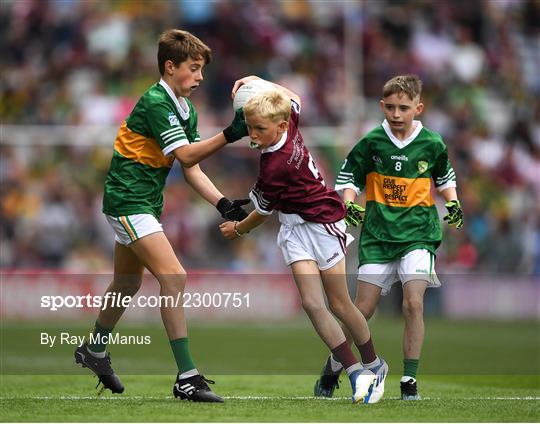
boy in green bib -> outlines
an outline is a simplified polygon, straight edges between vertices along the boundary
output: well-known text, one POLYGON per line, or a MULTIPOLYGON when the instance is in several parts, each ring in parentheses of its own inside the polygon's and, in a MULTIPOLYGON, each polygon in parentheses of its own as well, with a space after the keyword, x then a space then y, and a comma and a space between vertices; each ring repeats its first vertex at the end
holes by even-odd
MULTIPOLYGON (((426 288, 441 286, 434 269, 435 252, 442 240, 442 233, 435 203, 431 193, 432 184, 446 201, 447 214, 443 219, 458 229, 463 226, 463 213, 456 193, 456 176, 448 157, 447 147, 439 134, 424 127, 415 117, 423 111, 424 106, 420 99, 422 84, 416 75, 395 76, 384 85, 380 106, 386 119, 361 139, 347 156, 337 177, 335 189, 341 192, 348 211, 346 223, 356 226, 363 222, 359 246, 359 263, 357 289, 355 303, 367 319, 372 316, 382 295, 386 295, 394 282, 401 281, 403 289, 403 311, 405 322, 403 343, 404 367, 400 384, 402 400, 419 400, 416 377, 424 337, 423 300, 426 288), (366 197, 366 209, 353 202, 363 189, 366 197)), ((342 366, 330 355, 315 386, 315 396, 332 397, 342 366)))
MULTIPOLYGON (((224 196, 199 166, 199 162, 225 146, 248 134, 241 112, 237 111, 230 126, 212 137, 201 140, 198 128, 198 114, 189 97, 203 82, 203 68, 211 61, 211 49, 191 33, 177 29, 170 29, 163 32, 159 38, 157 60, 160 79, 143 94, 126 120, 121 124, 115 140, 111 164, 104 183, 103 212, 115 235, 114 260, 114 277, 104 297, 116 295, 129 301, 140 288, 145 268, 156 277, 160 286, 160 312, 178 370, 172 392, 176 398, 198 402, 223 402, 222 398, 214 393, 206 383, 214 383, 201 375, 191 355, 182 300, 187 281, 187 274, 164 232, 160 220, 163 209, 165 182, 174 162, 179 161, 186 181, 201 197, 217 208, 222 217, 229 220, 241 220, 248 215, 241 207, 250 201, 231 201, 224 196), (176 299, 172 304, 161 300, 176 299)), ((121 394, 125 388, 112 368, 110 356, 105 350, 111 334, 126 309, 126 302, 120 305, 101 309, 89 339, 74 352, 75 361, 93 372, 105 388, 121 394)))

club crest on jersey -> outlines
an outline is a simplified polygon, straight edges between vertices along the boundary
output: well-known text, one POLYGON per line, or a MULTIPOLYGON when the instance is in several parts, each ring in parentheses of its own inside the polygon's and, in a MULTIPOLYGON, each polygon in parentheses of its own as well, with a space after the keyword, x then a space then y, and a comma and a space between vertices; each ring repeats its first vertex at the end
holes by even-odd
POLYGON ((428 162, 426 161, 420 160, 422 161, 418 161, 418 172, 421 174, 425 172, 428 168, 428 162))
POLYGON ((382 165, 382 160, 379 156, 375 155, 373 155, 372 158, 374 162, 380 165, 382 165))
POLYGON ((180 123, 177 116, 174 113, 170 112, 168 116, 169 121, 171 126, 179 126, 180 124, 180 123))

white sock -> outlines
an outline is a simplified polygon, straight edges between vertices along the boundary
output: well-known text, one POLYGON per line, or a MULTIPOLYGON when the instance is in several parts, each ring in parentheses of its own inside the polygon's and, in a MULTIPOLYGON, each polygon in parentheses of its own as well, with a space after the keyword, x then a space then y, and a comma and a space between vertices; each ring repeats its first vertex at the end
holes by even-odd
POLYGON ((330 363, 332 371, 332 372, 336 373, 342 370, 343 368, 342 364, 334 359, 333 355, 330 355, 330 363))
POLYGON ((183 379, 191 377, 199 374, 198 370, 196 368, 187 371, 179 375, 178 379, 183 379))
POLYGON ((359 362, 357 363, 352 365, 346 369, 346 372, 349 376, 354 372, 358 370, 362 369, 362 367, 360 363, 359 362))
POLYGON ((378 357, 372 362, 368 363, 364 363, 362 364, 364 368, 371 369, 380 365, 381 363, 381 361, 379 357, 378 357))
POLYGON ((106 351, 100 352, 96 352, 92 351, 88 346, 87 348, 88 352, 93 356, 97 358, 105 358, 106 356, 106 351))
POLYGON ((402 376, 400 380, 400 382, 405 383, 412 379, 414 384, 415 381, 416 383, 416 379, 412 377, 408 376, 402 376))

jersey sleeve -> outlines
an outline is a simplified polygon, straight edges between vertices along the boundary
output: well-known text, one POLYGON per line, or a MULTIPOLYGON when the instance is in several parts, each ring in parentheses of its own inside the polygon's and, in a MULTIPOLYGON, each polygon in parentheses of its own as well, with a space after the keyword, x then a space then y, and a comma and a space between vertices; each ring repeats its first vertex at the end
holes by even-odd
POLYGON ((188 137, 188 142, 192 143, 199 142, 201 139, 198 129, 197 117, 196 114, 192 121, 191 119, 189 125, 189 133, 192 137, 188 137))
POLYGON ((197 128, 196 130, 195 128, 195 133, 194 142, 199 142, 201 139, 200 135, 197 128))
POLYGON ((189 121, 189 132, 192 136, 193 137, 188 137, 188 141, 191 143, 198 142, 201 140, 200 134, 198 130, 198 115, 196 110, 192 102, 188 100, 187 99, 190 110, 190 114, 192 117, 189 121))
POLYGON ((435 186, 439 192, 451 187, 456 187, 456 175, 454 170, 449 160, 448 153, 446 145, 443 144, 441 151, 436 160, 432 175, 433 181, 434 179, 435 186))
POLYGON ((298 103, 291 99, 291 117, 290 117, 295 126, 298 127, 300 115, 300 111, 301 107, 298 103))
POLYGON ((352 189, 358 195, 365 186, 366 181, 365 178, 367 166, 366 165, 365 156, 362 139, 351 151, 343 163, 336 179, 335 190, 338 191, 342 191, 345 189, 352 189))
POLYGON ((287 185, 284 181, 277 179, 271 181, 267 181, 263 178, 260 176, 249 194, 249 196, 253 203, 257 212, 262 215, 271 215, 275 207, 279 202, 282 194, 286 189, 287 185))
POLYGON ((147 110, 147 120, 151 136, 157 141, 164 155, 167 155, 177 148, 190 143, 189 142, 187 136, 175 112, 165 102, 152 105, 153 106, 147 110))

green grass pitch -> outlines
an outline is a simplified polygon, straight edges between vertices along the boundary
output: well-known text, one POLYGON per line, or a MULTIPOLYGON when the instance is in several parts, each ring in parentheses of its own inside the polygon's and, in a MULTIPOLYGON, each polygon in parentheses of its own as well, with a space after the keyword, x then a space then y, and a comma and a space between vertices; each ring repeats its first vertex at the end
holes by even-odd
POLYGON ((375 405, 352 405, 350 399, 350 385, 344 375, 333 399, 317 399, 312 396, 313 385, 326 354, 326 350, 305 320, 290 324, 280 323, 269 325, 234 323, 215 325, 192 323, 190 333, 193 353, 199 368, 217 383, 212 388, 226 399, 224 404, 194 404, 173 399, 171 391, 174 380, 174 362, 160 323, 134 327, 126 325, 117 328, 121 333, 152 335, 152 344, 145 346, 112 346, 111 351, 115 367, 127 389, 122 395, 113 395, 108 392, 96 397, 95 378, 72 363, 73 346, 61 346, 55 349, 39 346, 39 332, 68 331, 82 335, 88 328, 79 324, 66 328, 58 324, 26 324, 2 323, 0 421, 79 422, 338 422, 538 422, 540 418, 540 352, 538 322, 507 322, 449 321, 427 318, 427 335, 420 372, 419 386, 423 400, 419 402, 399 401, 399 379, 401 371, 401 320, 375 319, 371 325, 377 349, 390 363, 390 372, 383 401, 375 405))

